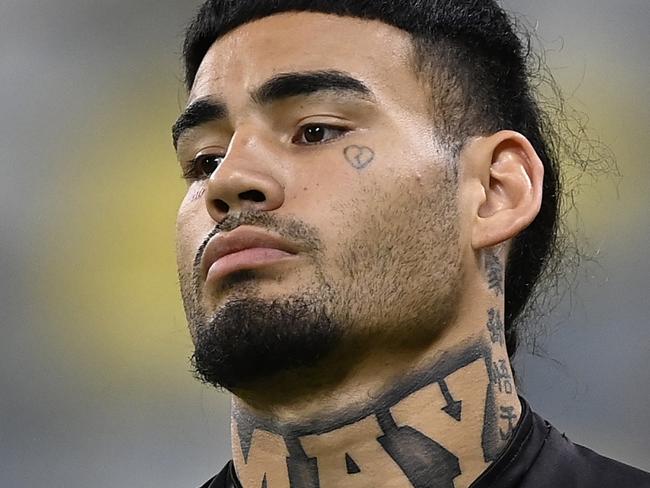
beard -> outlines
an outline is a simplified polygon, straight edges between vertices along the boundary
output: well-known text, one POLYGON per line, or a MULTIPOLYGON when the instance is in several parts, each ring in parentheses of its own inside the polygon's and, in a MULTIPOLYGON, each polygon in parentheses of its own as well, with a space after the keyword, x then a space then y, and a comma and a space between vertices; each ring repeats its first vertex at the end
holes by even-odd
MULTIPOLYGON (((344 326, 334 319, 327 308, 331 287, 323 285, 308 291, 273 299, 265 299, 249 296, 229 300, 212 315, 208 317, 201 312, 200 301, 180 279, 187 315, 194 333, 195 350, 191 360, 195 375, 202 382, 231 391, 246 388, 261 379, 314 366, 337 349, 342 340, 344 326)), ((230 286, 255 280, 255 273, 251 271, 241 271, 228 278, 230 286)))
MULTIPOLYGON (((334 384, 367 355, 389 355, 405 351, 416 354, 432 343, 443 328, 454 321, 459 301, 461 285, 458 210, 455 201, 455 185, 446 180, 435 179, 424 195, 414 195, 411 187, 394 193, 379 207, 355 205, 368 211, 358 216, 352 231, 337 241, 335 249, 328 249, 318 237, 318 231, 295 221, 283 222, 269 216, 234 216, 221 227, 234 228, 236 222, 272 229, 295 242, 310 242, 303 247, 311 250, 312 279, 288 293, 278 296, 261 298, 261 274, 253 270, 243 270, 230 275, 220 284, 221 292, 230 292, 230 296, 216 308, 202 299, 203 285, 199 279, 200 247, 194 263, 179 261, 179 276, 184 305, 195 348, 192 360, 196 376, 206 383, 232 391, 268 391, 268 387, 298 383, 308 388, 314 385, 334 384)), ((368 200, 382 194, 379 188, 368 190, 368 200)), ((334 207, 333 211, 346 216, 350 209, 334 207)))

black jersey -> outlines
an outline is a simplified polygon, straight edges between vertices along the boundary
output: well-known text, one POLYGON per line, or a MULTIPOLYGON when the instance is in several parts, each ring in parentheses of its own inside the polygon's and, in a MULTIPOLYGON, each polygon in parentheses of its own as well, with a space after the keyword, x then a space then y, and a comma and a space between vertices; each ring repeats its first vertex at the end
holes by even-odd
MULTIPOLYGON (((532 411, 526 401, 520 397, 522 408, 522 415, 513 437, 504 451, 494 463, 472 484, 471 488, 650 488, 650 474, 620 462, 604 457, 585 447, 573 443, 541 417, 532 411)), ((204 484, 201 488, 242 488, 237 478, 233 464, 230 461, 216 477, 204 484)))

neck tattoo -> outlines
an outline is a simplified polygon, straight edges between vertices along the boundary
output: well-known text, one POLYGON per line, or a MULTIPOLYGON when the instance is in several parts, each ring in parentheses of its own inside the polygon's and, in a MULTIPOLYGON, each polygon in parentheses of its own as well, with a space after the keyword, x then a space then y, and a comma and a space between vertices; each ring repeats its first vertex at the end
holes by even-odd
POLYGON ((496 459, 510 439, 519 419, 521 409, 505 349, 499 348, 504 338, 495 329, 496 312, 492 308, 487 314, 485 337, 454 351, 445 352, 425 371, 405 376, 387 392, 375 397, 363 407, 346 410, 328 418, 303 423, 282 424, 253 415, 245 408, 233 409, 232 439, 234 459, 237 472, 245 488, 288 488, 369 487, 374 486, 459 488, 468 486, 496 459))

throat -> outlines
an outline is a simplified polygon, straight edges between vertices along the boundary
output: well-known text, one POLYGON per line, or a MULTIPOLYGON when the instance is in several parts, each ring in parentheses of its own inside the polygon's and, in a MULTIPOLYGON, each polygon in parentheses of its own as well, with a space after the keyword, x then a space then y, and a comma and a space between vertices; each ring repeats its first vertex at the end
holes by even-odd
POLYGON ((237 473, 244 488, 315 488, 338 487, 368 488, 380 486, 466 488, 499 457, 512 436, 521 414, 521 405, 517 395, 507 354, 485 336, 437 356, 428 366, 402 376, 387 389, 375 395, 364 395, 366 401, 346 406, 338 411, 298 421, 286 421, 255 411, 238 399, 233 399, 232 435, 233 457, 237 473))

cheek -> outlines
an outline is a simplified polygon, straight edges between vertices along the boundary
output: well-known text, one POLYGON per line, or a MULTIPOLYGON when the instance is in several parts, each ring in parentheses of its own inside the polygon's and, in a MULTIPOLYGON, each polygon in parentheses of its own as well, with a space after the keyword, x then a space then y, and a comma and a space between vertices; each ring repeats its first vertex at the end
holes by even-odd
POLYGON ((188 186, 187 191, 183 200, 180 207, 179 215, 186 209, 191 206, 193 207, 199 200, 203 200, 203 198, 206 192, 206 180, 198 180, 200 181, 195 181, 188 186))
POLYGON ((197 225, 197 211, 191 209, 192 205, 189 205, 184 202, 179 211, 176 222, 176 247, 177 263, 180 270, 189 272, 194 258, 194 254, 198 248, 197 240, 202 237, 197 225))

